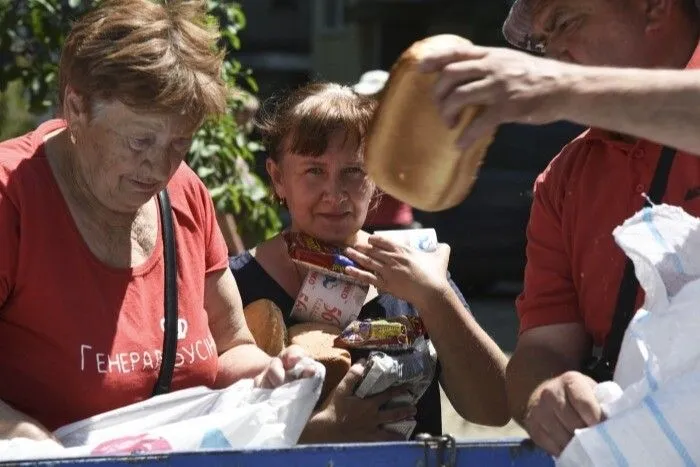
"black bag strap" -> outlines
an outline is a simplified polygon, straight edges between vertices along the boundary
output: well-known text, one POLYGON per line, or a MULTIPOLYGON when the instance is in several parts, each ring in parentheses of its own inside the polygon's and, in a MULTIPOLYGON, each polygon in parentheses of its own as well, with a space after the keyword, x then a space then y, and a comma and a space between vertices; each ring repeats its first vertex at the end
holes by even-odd
MULTIPOLYGON (((622 279, 619 288, 615 311, 610 331, 602 348, 594 348, 594 358, 599 359, 594 363, 599 366, 594 379, 600 381, 611 380, 616 365, 625 331, 635 313, 635 308, 639 285, 632 260, 627 258, 622 279)), ((663 147, 648 193, 649 201, 654 204, 661 203, 666 190, 671 169, 676 151, 669 147, 663 147)))
POLYGON ((158 195, 158 202, 161 219, 161 229, 163 238, 164 254, 164 336, 161 366, 159 374, 153 390, 153 396, 169 392, 174 370, 177 348, 178 320, 177 271, 177 265, 172 211, 167 189, 163 189, 158 195))

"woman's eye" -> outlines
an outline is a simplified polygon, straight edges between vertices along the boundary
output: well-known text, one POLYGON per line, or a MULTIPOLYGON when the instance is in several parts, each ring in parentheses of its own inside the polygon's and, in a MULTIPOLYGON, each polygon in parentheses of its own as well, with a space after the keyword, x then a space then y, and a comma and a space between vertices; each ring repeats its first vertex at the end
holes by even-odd
POLYGON ((152 138, 128 138, 129 145, 133 150, 138 152, 147 149, 152 143, 152 138))
POLYGON ((350 167, 345 169, 345 173, 352 175, 365 175, 365 173, 362 167, 350 167))
POLYGON ((192 142, 191 139, 181 139, 179 140, 175 140, 172 144, 173 148, 177 151, 181 152, 185 152, 189 150, 191 146, 192 142))
POLYGON ((308 168, 306 171, 307 174, 318 175, 322 174, 323 172, 321 168, 317 167, 311 167, 313 168, 308 168))

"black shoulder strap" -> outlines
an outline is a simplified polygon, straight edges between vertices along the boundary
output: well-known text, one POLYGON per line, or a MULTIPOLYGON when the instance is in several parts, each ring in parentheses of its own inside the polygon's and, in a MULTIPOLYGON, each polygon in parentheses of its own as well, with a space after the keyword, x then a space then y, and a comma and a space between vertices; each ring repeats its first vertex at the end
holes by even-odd
MULTIPOLYGON (((616 365, 625 331, 635 313, 636 298, 638 293, 639 284, 635 274, 634 263, 627 257, 622 280, 620 286, 614 315, 610 332, 603 347, 601 357, 612 373, 616 365)), ((676 152, 673 148, 663 147, 648 193, 649 199, 654 204, 661 203, 667 187, 669 175, 676 152)))
POLYGON ((161 365, 159 375, 153 390, 153 395, 168 393, 170 389, 175 363, 177 347, 178 321, 177 272, 174 231, 171 206, 167 190, 163 189, 158 195, 158 200, 161 219, 161 229, 163 238, 164 260, 164 274, 165 278, 164 291, 164 338, 161 365))

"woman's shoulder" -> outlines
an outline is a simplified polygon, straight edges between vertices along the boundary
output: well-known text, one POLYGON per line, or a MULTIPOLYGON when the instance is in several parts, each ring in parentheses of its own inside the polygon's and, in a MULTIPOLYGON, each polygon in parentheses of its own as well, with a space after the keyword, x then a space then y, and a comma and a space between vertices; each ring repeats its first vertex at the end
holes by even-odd
POLYGON ((269 262, 272 256, 272 252, 275 248, 277 240, 277 236, 260 243, 254 248, 229 258, 229 266, 235 277, 236 276, 255 274, 257 277, 263 274, 272 281, 272 278, 266 271, 265 265, 269 262))
POLYGON ((7 184, 9 177, 18 178, 27 177, 35 179, 34 181, 27 184, 35 192, 37 172, 47 173, 49 167, 44 156, 44 137, 57 130, 61 129, 66 124, 61 120, 51 120, 41 124, 34 130, 22 135, 0 142, 0 184, 7 184))
POLYGON ((255 259, 250 250, 247 250, 237 255, 229 257, 229 266, 231 270, 234 274, 255 263, 255 259))
POLYGON ((168 190, 172 193, 181 193, 188 197, 196 196, 199 198, 203 193, 207 193, 207 189, 203 182, 191 168, 183 161, 177 169, 168 184, 168 190))
POLYGON ((290 312, 294 302, 292 298, 269 271, 270 264, 260 262, 261 258, 270 253, 266 253, 271 246, 265 246, 267 242, 251 250, 229 258, 229 266, 237 283, 244 307, 258 299, 267 299, 272 301, 286 312, 290 312))
POLYGON ((274 286, 274 280, 260 265, 250 251, 246 251, 238 255, 229 257, 229 267, 236 281, 244 307, 260 298, 265 298, 262 292, 269 289, 274 286))
POLYGON ((176 215, 178 222, 192 223, 199 226, 206 225, 214 225, 213 219, 217 213, 211 196, 208 189, 196 174, 186 163, 182 162, 169 181, 167 186, 167 190, 171 203, 176 215))

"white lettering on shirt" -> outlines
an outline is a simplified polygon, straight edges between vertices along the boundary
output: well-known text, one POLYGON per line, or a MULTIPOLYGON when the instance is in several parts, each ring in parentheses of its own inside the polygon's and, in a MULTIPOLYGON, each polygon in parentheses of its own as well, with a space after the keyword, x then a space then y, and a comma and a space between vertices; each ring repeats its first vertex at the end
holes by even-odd
MULTIPOLYGON (((108 353, 104 352, 94 352, 94 345, 82 344, 80 348, 80 368, 82 372, 91 371, 92 367, 98 374, 110 374, 114 373, 123 374, 150 370, 154 371, 160 368, 162 361, 162 349, 108 353)), ((216 345, 212 337, 207 337, 179 347, 176 354, 175 367, 180 367, 192 365, 208 360, 216 355, 216 345)))

